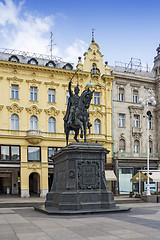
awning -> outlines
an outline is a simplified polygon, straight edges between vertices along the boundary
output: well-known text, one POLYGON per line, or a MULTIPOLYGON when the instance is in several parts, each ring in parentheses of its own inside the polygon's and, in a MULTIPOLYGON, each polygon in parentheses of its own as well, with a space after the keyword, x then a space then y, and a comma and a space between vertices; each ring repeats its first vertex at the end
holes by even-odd
POLYGON ((105 170, 105 176, 107 181, 117 181, 117 178, 113 170, 105 170))
MULTIPOLYGON (((149 171, 149 181, 152 182, 160 182, 160 171, 149 171)), ((140 180, 142 182, 147 182, 147 172, 140 172, 141 179, 140 180)), ((138 171, 130 180, 132 182, 139 182, 139 173, 138 171)))
POLYGON ((148 174, 150 174, 150 178, 154 181, 152 182, 160 182, 160 171, 153 171, 152 173, 152 171, 148 174))
MULTIPOLYGON (((139 172, 138 172, 129 180, 132 182, 139 182, 139 172)), ((146 182, 147 180, 147 175, 142 172, 140 174, 141 178, 140 181, 142 182, 146 182)), ((150 182, 153 181, 151 178, 149 178, 150 182)))

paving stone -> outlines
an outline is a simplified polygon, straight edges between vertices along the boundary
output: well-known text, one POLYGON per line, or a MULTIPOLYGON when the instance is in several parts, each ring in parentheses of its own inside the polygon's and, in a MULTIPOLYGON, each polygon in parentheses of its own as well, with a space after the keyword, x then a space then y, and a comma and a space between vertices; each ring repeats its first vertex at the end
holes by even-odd
POLYGON ((160 204, 136 203, 131 212, 108 214, 90 215, 68 216, 53 216, 47 215, 40 213, 35 212, 32 208, 0 209, 0 240, 47 240, 94 240, 111 240, 132 239, 143 240, 160 239, 160 204))

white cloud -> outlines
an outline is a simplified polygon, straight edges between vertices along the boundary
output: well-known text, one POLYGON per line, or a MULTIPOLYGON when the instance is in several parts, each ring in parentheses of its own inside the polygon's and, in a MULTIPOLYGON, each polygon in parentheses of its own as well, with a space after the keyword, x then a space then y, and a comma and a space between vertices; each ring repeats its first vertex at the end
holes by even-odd
POLYGON ((14 49, 34 52, 43 53, 49 53, 49 35, 52 28, 54 24, 54 16, 44 16, 46 17, 38 16, 33 16, 29 13, 23 12, 23 5, 26 3, 22 0, 17 7, 12 0, 5 0, 5 3, 0 3, 0 23, 1 43, 1 47, 14 49))
POLYGON ((24 1, 21 1, 18 6, 15 5, 12 0, 5 0, 5 4, 4 5, 1 1, 0 4, 0 25, 5 26, 7 23, 12 24, 17 24, 17 20, 19 13, 21 10, 22 4, 23 6, 24 1))
MULTIPOLYGON (((19 1, 19 4, 15 4, 14 0, 4 0, 4 3, 0 2, 0 34, 1 38, 0 43, 1 43, 0 48, 5 48, 17 50, 22 50, 22 51, 39 53, 50 55, 50 33, 53 29, 55 19, 57 14, 61 19, 65 20, 65 16, 60 13, 55 13, 55 15, 43 16, 36 12, 34 15, 29 12, 26 12, 25 0, 19 1)), ((72 44, 65 49, 64 50, 64 46, 60 47, 60 46, 53 45, 53 56, 62 57, 63 61, 70 62, 77 64, 79 56, 83 56, 83 54, 87 48, 86 43, 81 40, 77 39, 72 44)))
POLYGON ((65 59, 66 61, 70 61, 76 64, 77 64, 78 60, 79 55, 80 56, 82 57, 87 48, 87 44, 83 41, 78 39, 76 39, 72 45, 68 47, 67 47, 66 51, 67 57, 65 59))

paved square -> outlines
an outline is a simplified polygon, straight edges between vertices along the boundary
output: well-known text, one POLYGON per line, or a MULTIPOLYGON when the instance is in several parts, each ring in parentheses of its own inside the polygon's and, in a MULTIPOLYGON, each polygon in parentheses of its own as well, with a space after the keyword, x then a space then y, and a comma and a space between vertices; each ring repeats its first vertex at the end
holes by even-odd
POLYGON ((125 204, 125 206, 132 207, 132 211, 129 212, 119 213, 99 214, 91 215, 63 216, 56 216, 48 215, 35 211, 32 207, 28 208, 0 208, 0 239, 5 240, 49 240, 53 239, 58 240, 82 240, 86 239, 93 240, 107 240, 130 239, 150 240, 151 239, 160 239, 160 203, 136 203, 134 204, 125 204))

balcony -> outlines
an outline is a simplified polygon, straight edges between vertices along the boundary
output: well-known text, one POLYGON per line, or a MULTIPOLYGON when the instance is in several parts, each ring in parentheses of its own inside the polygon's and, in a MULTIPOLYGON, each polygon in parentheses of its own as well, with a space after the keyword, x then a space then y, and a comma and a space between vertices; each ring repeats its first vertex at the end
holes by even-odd
POLYGON ((136 135, 137 134, 141 135, 142 133, 142 128, 138 127, 132 127, 132 135, 136 135))
POLYGON ((41 131, 39 130, 28 130, 27 133, 26 139, 27 139, 29 143, 34 144, 39 144, 43 138, 41 134, 41 131))
MULTIPOLYGON (((125 152, 118 152, 114 153, 114 158, 117 159, 132 159, 134 158, 147 159, 147 153, 141 153, 125 152)), ((159 154, 157 153, 150 153, 149 156, 150 159, 154 160, 158 160, 159 158, 159 154)))

